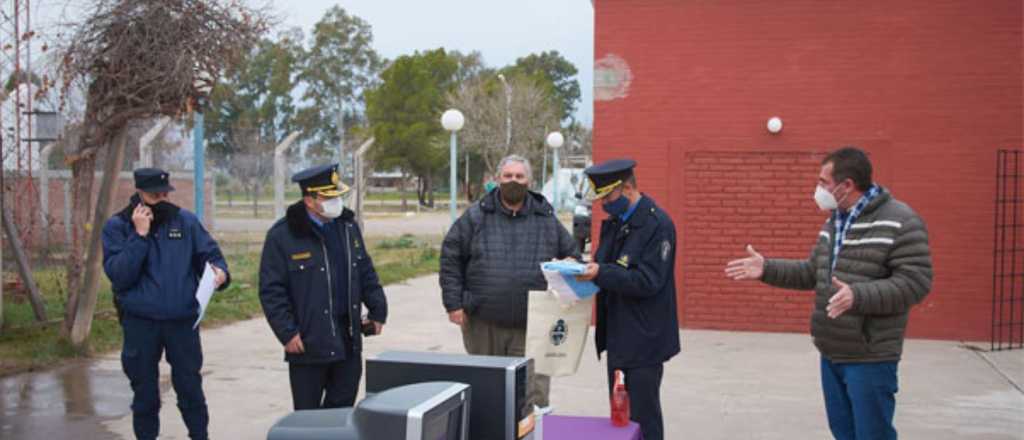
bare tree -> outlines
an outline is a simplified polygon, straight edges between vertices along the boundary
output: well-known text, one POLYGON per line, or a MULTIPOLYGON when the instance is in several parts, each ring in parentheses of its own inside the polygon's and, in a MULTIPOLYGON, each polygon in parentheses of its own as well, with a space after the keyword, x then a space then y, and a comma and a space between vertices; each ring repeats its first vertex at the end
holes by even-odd
POLYGON ((232 129, 230 142, 237 146, 238 150, 230 154, 226 161, 229 174, 237 179, 242 186, 250 195, 252 202, 254 218, 258 216, 258 200, 261 191, 273 173, 273 151, 276 144, 276 140, 263 138, 259 128, 239 123, 232 129))
POLYGON ((243 5, 237 0, 92 0, 91 13, 82 23, 72 24, 74 31, 61 50, 62 96, 77 87, 84 87, 86 107, 83 117, 84 131, 81 144, 67 155, 73 178, 72 246, 67 269, 68 288, 72 294, 65 325, 75 346, 83 346, 91 329, 100 272, 100 232, 110 210, 110 198, 123 157, 126 128, 131 121, 161 116, 180 117, 196 108, 221 73, 235 65, 256 42, 267 26, 266 14, 243 5), (108 150, 108 161, 93 220, 88 222, 96 158, 102 150, 108 150), (90 231, 88 254, 83 253, 83 234, 90 231))
POLYGON ((460 109, 466 116, 466 124, 459 134, 459 144, 477 153, 483 160, 486 173, 492 175, 496 172, 496 166, 503 157, 514 153, 525 157, 538 164, 543 155, 543 142, 547 131, 555 129, 559 126, 559 108, 549 93, 534 79, 522 76, 512 76, 508 81, 508 100, 505 88, 492 76, 479 76, 463 83, 448 99, 450 106, 460 109), (511 119, 511 142, 506 143, 508 115, 511 119))

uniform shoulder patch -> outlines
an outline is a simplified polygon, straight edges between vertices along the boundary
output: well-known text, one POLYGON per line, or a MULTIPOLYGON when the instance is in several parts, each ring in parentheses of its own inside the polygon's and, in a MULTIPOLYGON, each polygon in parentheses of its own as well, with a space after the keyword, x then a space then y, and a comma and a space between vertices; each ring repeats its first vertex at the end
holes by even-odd
POLYGON ((662 261, 667 261, 672 249, 672 247, 668 239, 664 239, 661 245, 660 254, 662 261))

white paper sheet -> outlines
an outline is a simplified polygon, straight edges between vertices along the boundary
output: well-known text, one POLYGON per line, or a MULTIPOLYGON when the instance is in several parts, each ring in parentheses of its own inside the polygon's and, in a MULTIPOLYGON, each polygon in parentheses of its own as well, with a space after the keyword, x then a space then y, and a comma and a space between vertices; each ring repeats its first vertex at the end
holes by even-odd
POLYGON ((206 263, 204 271, 195 294, 199 305, 199 316, 193 327, 194 330, 198 327, 205 314, 208 305, 212 297, 214 291, 216 287, 215 282, 215 273, 212 267, 209 263, 206 263))
POLYGON ((578 263, 566 261, 553 261, 549 262, 541 263, 542 272, 547 282, 549 290, 556 292, 560 300, 564 303, 572 303, 578 300, 588 298, 594 295, 599 289, 592 281, 577 281, 574 276, 584 273, 586 266, 578 263))

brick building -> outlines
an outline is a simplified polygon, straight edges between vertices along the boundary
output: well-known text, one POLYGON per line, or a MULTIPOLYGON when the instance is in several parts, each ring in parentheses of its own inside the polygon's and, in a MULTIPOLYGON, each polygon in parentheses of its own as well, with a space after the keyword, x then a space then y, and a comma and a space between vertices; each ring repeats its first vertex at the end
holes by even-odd
MULTIPOLYGON (((1022 147, 1022 1, 900 0, 859 2, 807 0, 758 1, 754 0, 595 0, 595 92, 594 161, 626 156, 638 159, 639 186, 672 214, 679 229, 678 268, 679 315, 684 328, 807 332, 812 295, 724 279, 724 262, 742 256, 747 242, 769 257, 806 258, 824 217, 811 199, 822 153, 849 143, 868 150, 876 167, 875 179, 917 210, 929 225, 936 277, 931 295, 912 312, 910 336, 947 339, 988 340, 991 331, 996 225, 997 150, 1022 147), (785 125, 778 135, 766 131, 766 120, 778 115, 785 125)), ((1024 232, 1011 239, 1010 248, 1024 248, 1024 232)))

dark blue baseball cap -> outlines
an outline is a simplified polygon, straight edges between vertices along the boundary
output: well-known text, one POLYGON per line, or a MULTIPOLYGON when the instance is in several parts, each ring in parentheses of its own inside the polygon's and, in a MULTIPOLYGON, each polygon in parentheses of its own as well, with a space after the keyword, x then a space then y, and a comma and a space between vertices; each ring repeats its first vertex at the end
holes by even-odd
POLYGON ((140 168, 133 171, 135 183, 135 188, 144 192, 153 193, 170 192, 176 189, 170 184, 169 173, 161 169, 155 168, 140 168))

